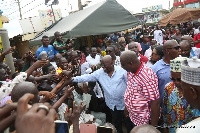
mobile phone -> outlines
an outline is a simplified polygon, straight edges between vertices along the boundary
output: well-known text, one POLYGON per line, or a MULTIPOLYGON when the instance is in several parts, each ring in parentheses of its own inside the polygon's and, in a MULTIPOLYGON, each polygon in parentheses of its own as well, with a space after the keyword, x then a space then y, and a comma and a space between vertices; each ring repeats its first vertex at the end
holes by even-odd
POLYGON ((97 133, 97 129, 96 125, 92 124, 80 124, 80 133, 97 133))
POLYGON ((73 99, 72 98, 68 98, 68 106, 69 110, 71 108, 73 108, 73 99))
POLYGON ((99 126, 97 128, 97 133, 113 133, 113 129, 111 127, 99 126))
POLYGON ((68 122, 66 121, 54 121, 55 125, 56 123, 55 129, 55 133, 69 133, 68 122))

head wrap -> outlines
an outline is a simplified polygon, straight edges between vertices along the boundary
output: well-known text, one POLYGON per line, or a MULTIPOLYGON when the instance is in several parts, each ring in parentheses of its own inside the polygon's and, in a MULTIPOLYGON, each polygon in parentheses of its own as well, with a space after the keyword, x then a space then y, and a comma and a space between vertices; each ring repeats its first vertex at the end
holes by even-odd
POLYGON ((172 60, 170 60, 170 71, 175 72, 181 72, 181 63, 187 58, 183 57, 180 56, 172 60))
POLYGON ((102 39, 98 39, 97 42, 97 44, 102 41, 102 39))
POLYGON ((190 59, 188 58, 182 62, 181 71, 181 80, 186 83, 193 85, 200 86, 200 59, 197 59, 197 57, 194 57, 190 59))

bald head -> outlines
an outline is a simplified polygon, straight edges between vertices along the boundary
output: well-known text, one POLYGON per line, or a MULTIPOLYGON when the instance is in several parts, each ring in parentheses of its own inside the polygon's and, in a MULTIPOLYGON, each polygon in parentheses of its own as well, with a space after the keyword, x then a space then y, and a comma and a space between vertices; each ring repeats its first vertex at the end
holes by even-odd
POLYGON ((13 102, 17 102, 24 94, 29 93, 33 94, 34 96, 35 97, 31 100, 31 104, 38 103, 39 101, 38 91, 35 85, 36 84, 34 84, 31 82, 22 82, 16 85, 15 86, 12 91, 11 94, 12 94, 11 99, 13 102))
POLYGON ((121 66, 123 69, 124 69, 128 72, 136 73, 139 68, 141 64, 141 63, 138 58, 135 52, 133 51, 127 51, 123 52, 123 53, 120 58, 121 66))
POLYGON ((108 73, 109 75, 109 73, 114 71, 114 67, 112 57, 109 55, 105 55, 107 56, 104 56, 101 62, 101 65, 104 70, 104 72, 108 73))
POLYGON ((181 37, 181 41, 184 40, 193 41, 193 38, 192 37, 188 35, 185 35, 181 37))
POLYGON ((42 51, 39 55, 38 59, 40 60, 47 59, 49 60, 49 57, 46 51, 42 51))
POLYGON ((164 59, 166 62, 167 63, 171 62, 170 61, 170 60, 174 59, 179 56, 180 48, 179 43, 178 45, 177 41, 173 40, 168 40, 164 43, 163 47, 164 59))
POLYGON ((160 133, 160 131, 159 131, 154 127, 150 125, 146 124, 145 125, 137 126, 132 129, 130 133, 160 133))
MULTIPOLYGON (((139 62, 138 58, 135 52, 133 51, 127 51, 123 52, 123 53, 120 58, 120 61, 129 63, 132 62, 137 62, 135 63, 139 62)), ((137 44, 136 43, 136 45, 137 45, 137 44)))
POLYGON ((102 62, 106 63, 107 62, 112 62, 112 57, 109 55, 107 55, 102 58, 102 62))
POLYGON ((168 40, 164 43, 163 48, 164 49, 165 49, 176 46, 178 45, 177 41, 173 40, 168 40))

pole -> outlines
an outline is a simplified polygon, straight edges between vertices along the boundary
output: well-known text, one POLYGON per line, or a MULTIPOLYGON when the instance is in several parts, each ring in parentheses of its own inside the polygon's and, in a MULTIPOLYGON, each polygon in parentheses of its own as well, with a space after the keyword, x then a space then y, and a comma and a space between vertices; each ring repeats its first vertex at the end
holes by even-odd
MULTIPOLYGON (((5 51, 9 49, 10 47, 10 43, 8 35, 8 33, 7 29, 3 28, 0 28, 0 33, 2 41, 3 49, 5 51)), ((15 73, 15 69, 12 55, 11 53, 5 56, 6 62, 6 63, 9 67, 11 70, 11 74, 15 73)))
POLYGON ((19 0, 17 0, 18 5, 20 14, 20 19, 22 19, 22 16, 20 4, 19 0))
POLYGON ((78 6, 79 10, 83 10, 83 6, 81 0, 78 0, 78 6))
POLYGON ((52 5, 54 4, 51 4, 51 7, 54 18, 54 24, 56 21, 53 9, 52 5))

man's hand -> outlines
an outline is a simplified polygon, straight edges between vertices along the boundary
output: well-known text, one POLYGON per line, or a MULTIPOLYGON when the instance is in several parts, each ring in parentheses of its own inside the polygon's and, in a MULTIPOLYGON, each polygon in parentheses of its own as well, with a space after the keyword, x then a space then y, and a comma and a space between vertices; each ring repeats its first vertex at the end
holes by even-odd
POLYGON ((42 104, 34 104, 28 111, 28 102, 35 96, 31 94, 26 94, 21 98, 19 99, 17 109, 17 115, 15 123, 16 131, 20 133, 55 133, 55 125, 54 120, 56 120, 57 116, 55 109, 50 109, 49 111, 49 104, 46 103, 42 104), (40 108, 41 105, 48 107, 46 108, 40 108))
POLYGON ((65 77, 69 79, 70 78, 71 78, 73 74, 72 71, 63 70, 59 76, 61 77, 59 78, 61 78, 65 77))
POLYGON ((54 82, 57 82, 59 79, 58 75, 52 74, 46 74, 48 75, 43 75, 45 76, 47 80, 54 82))
POLYGON ((54 92, 44 91, 40 91, 39 94, 45 96, 46 98, 53 99, 56 97, 56 94, 52 93, 54 92))
POLYGON ((68 85, 65 91, 64 95, 69 96, 74 89, 74 86, 71 87, 68 85))
POLYGON ((129 113, 126 107, 125 106, 124 113, 125 117, 129 117, 129 113))
POLYGON ((4 55, 6 55, 10 53, 14 53, 12 52, 16 49, 15 45, 14 47, 12 47, 2 53, 4 55))
POLYGON ((34 69, 37 69, 43 67, 43 66, 48 65, 49 61, 50 60, 40 60, 36 61, 33 65, 34 69))
POLYGON ((10 103, 8 104, 7 104, 1 108, 0 109, 0 132, 2 132, 7 128, 13 123, 14 123, 15 117, 16 117, 16 113, 14 112, 15 113, 11 113, 14 109, 15 111, 17 107, 17 103, 10 103))
POLYGON ((84 102, 79 102, 81 103, 77 106, 75 105, 75 101, 73 101, 73 111, 72 109, 72 108, 71 108, 65 112, 65 120, 67 121, 71 121, 73 123, 79 121, 79 119, 80 115, 85 108, 86 106, 86 104, 82 106, 82 103, 84 102))

